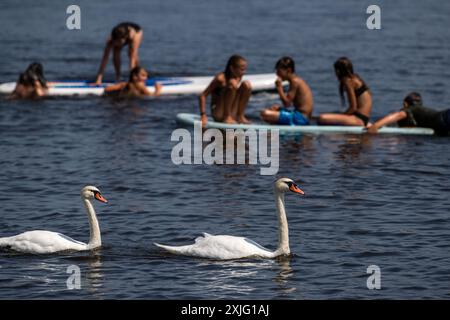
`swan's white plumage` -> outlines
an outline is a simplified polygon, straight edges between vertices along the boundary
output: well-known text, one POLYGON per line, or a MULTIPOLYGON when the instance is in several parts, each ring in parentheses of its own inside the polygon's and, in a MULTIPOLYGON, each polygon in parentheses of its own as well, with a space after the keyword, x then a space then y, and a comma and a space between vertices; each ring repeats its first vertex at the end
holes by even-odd
POLYGON ((45 254, 71 250, 76 251, 90 250, 101 246, 101 238, 99 225, 94 208, 89 200, 96 199, 103 202, 108 202, 100 195, 100 191, 95 187, 91 186, 87 186, 81 190, 81 196, 87 210, 90 227, 90 240, 88 244, 82 243, 60 233, 43 230, 35 230, 22 233, 15 236, 0 238, 0 248, 6 248, 24 253, 45 254))
POLYGON ((87 244, 74 240, 59 233, 42 230, 35 230, 22 233, 18 235, 10 237, 0 238, 0 247, 6 247, 12 250, 27 253, 44 254, 68 250, 74 250, 78 251, 83 250, 87 250, 87 244))
POLYGON ((220 259, 226 260, 243 258, 253 256, 268 258, 274 258, 274 253, 246 238, 226 235, 212 235, 207 233, 203 233, 203 237, 199 237, 195 239, 195 243, 191 245, 179 246, 168 246, 155 243, 155 245, 172 253, 176 254, 199 257, 203 258, 220 259))
POLYGON ((304 194, 291 179, 285 178, 281 178, 276 181, 274 187, 274 191, 279 223, 279 240, 277 250, 273 252, 246 238, 226 235, 212 235, 207 233, 203 233, 203 237, 199 237, 195 239, 195 243, 191 245, 177 246, 171 246, 154 243, 156 246, 174 254, 214 259, 223 260, 236 259, 248 257, 274 258, 281 255, 290 253, 288 235, 288 228, 286 215, 284 207, 284 193, 289 191, 304 194))

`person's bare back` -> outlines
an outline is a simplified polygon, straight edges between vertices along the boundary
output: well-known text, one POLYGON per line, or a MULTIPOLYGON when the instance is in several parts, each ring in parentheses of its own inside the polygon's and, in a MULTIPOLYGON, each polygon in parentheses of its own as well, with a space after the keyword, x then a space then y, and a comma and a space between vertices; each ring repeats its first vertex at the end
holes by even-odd
POLYGON ((309 118, 311 117, 313 108, 313 97, 312 92, 310 88, 306 82, 298 76, 294 76, 290 83, 290 86, 293 87, 294 95, 292 102, 295 108, 300 112, 309 118))

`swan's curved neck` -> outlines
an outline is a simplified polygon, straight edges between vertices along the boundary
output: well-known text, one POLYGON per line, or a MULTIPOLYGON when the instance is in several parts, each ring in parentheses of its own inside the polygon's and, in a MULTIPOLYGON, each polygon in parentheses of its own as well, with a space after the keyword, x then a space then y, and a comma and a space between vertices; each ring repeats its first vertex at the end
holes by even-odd
POLYGON ((285 210, 284 199, 284 193, 282 193, 275 191, 275 197, 278 216, 279 226, 279 238, 278 243, 277 254, 290 254, 289 241, 289 237, 288 224, 285 210))
POLYGON ((91 202, 87 199, 82 198, 87 211, 90 227, 90 240, 88 244, 89 249, 92 249, 101 246, 101 237, 99 225, 94 208, 91 202))

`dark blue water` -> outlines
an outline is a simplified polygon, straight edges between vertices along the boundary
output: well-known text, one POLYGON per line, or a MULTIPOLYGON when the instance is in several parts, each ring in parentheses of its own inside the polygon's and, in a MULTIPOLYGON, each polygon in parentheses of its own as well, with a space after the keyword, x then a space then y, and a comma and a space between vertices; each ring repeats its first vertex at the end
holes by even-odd
MULTIPOLYGON (((450 139, 435 137, 325 135, 281 138, 279 176, 287 176, 297 180, 307 195, 286 197, 292 259, 270 260, 248 259, 224 262, 172 256, 161 253, 151 243, 188 244, 203 232, 246 236, 274 250, 277 240, 276 214, 272 196, 273 176, 260 176, 259 166, 241 165, 206 166, 175 166, 171 160, 171 132, 176 129, 175 114, 197 111, 197 97, 190 97, 124 101, 90 97, 25 101, 0 100, 0 237, 35 229, 59 231, 81 241, 88 241, 89 227, 78 192, 88 183, 99 187, 109 204, 96 203, 104 245, 98 252, 38 256, 0 252, 0 298, 100 299, 111 298, 166 299, 221 299, 450 298, 450 184, 450 139), (367 290, 367 266, 376 264, 381 270, 381 290, 367 290), (67 290, 68 266, 75 265, 81 269, 81 290, 67 290)), ((116 23, 129 19, 144 27, 144 40, 140 50, 141 64, 160 75, 209 75, 222 70, 229 55, 239 52, 249 60, 249 73, 271 72, 278 57, 288 54, 295 58, 299 74, 313 87, 316 113, 341 110, 332 63, 343 54, 352 58, 356 70, 372 89, 374 98, 374 119, 401 107, 402 98, 411 90, 419 90, 428 106, 448 109, 450 100, 450 32, 448 28, 449 2, 379 1, 382 11, 382 30, 370 31, 365 27, 367 1, 334 2, 272 1, 140 1, 129 4, 123 1, 96 3, 78 0, 82 13, 82 31, 70 31, 65 28, 67 1, 48 1, 44 3, 7 1, 0 2, 0 82, 13 81, 32 60, 43 62, 48 79, 94 79, 107 34, 116 23)), ((275 94, 264 93, 252 96, 247 113, 256 120, 258 110, 278 100, 275 94)), ((111 63, 106 77, 113 76, 111 63)))

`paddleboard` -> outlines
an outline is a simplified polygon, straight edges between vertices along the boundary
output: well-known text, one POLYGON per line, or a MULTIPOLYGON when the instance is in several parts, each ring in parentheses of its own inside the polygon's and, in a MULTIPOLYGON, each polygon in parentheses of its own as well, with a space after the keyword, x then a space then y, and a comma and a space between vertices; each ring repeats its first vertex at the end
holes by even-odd
MULTIPOLYGON (((201 94, 213 79, 212 75, 204 77, 155 77, 147 80, 147 87, 150 92, 154 92, 154 85, 156 81, 162 85, 161 95, 178 95, 201 94)), ((59 81, 49 82, 49 96, 87 95, 103 95, 105 87, 114 83, 103 83, 100 85, 93 85, 91 82, 84 80, 78 81, 59 81)), ((251 82, 253 92, 270 90, 275 89, 276 74, 254 74, 252 75, 246 75, 242 78, 251 82)), ((13 92, 16 82, 0 83, 0 93, 9 94, 13 92)))
MULTIPOLYGON (((278 125, 271 125, 263 123, 247 124, 229 124, 216 122, 209 118, 205 128, 228 129, 241 129, 245 130, 249 129, 253 129, 257 130, 261 129, 265 129, 269 130, 278 129, 280 134, 299 133, 322 134, 330 133, 353 134, 362 134, 367 133, 363 127, 351 126, 322 126, 314 125, 300 126, 278 125)), ((433 129, 427 128, 418 128, 420 127, 410 128, 384 127, 377 132, 380 134, 391 134, 414 135, 433 135, 434 133, 433 129)), ((200 121, 200 116, 196 114, 184 113, 179 113, 176 117, 178 123, 189 126, 194 125, 195 122, 200 121)))

